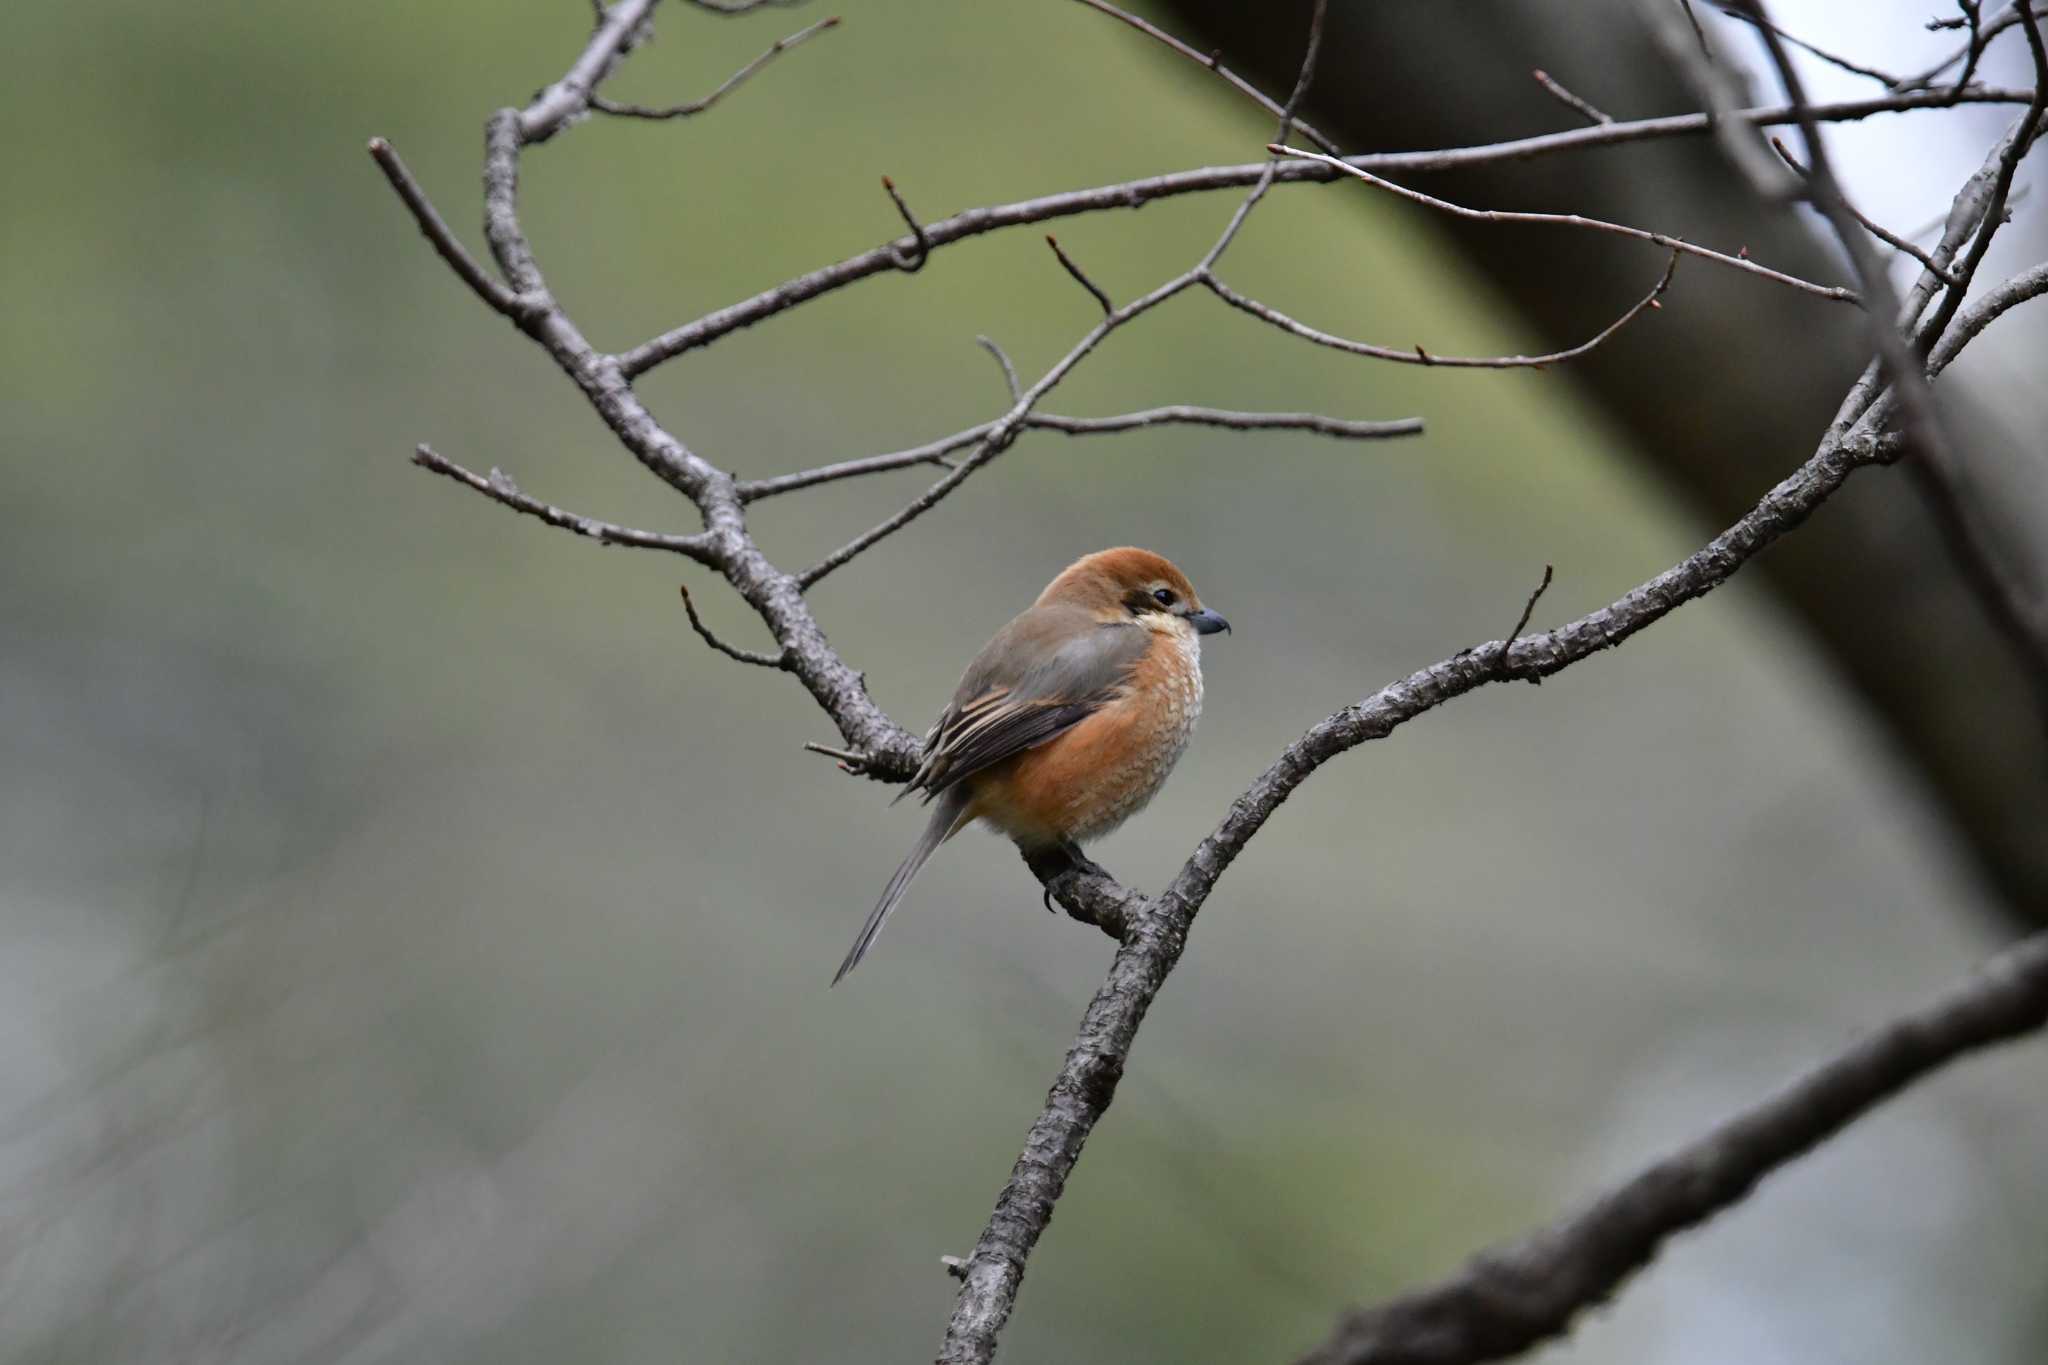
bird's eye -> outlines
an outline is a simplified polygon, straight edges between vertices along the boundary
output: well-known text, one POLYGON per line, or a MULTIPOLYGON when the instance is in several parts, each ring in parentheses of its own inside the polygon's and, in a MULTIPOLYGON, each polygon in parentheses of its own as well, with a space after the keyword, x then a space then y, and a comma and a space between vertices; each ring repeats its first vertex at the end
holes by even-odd
POLYGON ((1176 600, 1175 593, 1170 589, 1162 587, 1154 590, 1151 597, 1162 606, 1171 606, 1176 600))

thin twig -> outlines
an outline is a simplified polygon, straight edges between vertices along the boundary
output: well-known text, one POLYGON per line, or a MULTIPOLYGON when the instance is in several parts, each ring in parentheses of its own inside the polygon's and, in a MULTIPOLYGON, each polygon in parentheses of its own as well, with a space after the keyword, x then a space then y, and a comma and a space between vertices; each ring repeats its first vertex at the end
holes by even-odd
MULTIPOLYGON (((1265 94, 1247 80, 1221 64, 1218 54, 1201 52, 1144 19, 1103 0, 1079 0, 1084 4, 1127 25, 1213 73, 1233 88, 1250 99, 1266 112, 1277 117, 1283 115, 1283 106, 1265 94)), ((1334 154, 1339 150, 1336 143, 1296 116, 1292 124, 1303 136, 1320 148, 1334 154)))
MULTIPOLYGON (((1955 288, 1959 280, 1948 268, 1936 260, 1932 253, 1918 246, 1907 237, 1893 233, 1851 206, 1849 210, 1860 224, 1874 236, 1896 250, 1908 254, 1937 276, 1945 284, 1955 288)), ((1778 136, 1772 136, 1769 140, 1771 146, 1793 171, 1803 178, 1809 175, 1808 169, 1790 150, 1778 136)))
POLYGON ((1291 335, 1314 344, 1374 359, 1432 367, 1485 369, 1542 368, 1574 360, 1596 349, 1646 310, 1661 308, 1660 298, 1670 286, 1680 254, 1675 250, 1665 270, 1650 292, 1587 341, 1573 347, 1548 354, 1474 357, 1441 355, 1417 346, 1404 350, 1357 341, 1313 328, 1262 302, 1240 293, 1212 275, 1202 281, 1222 301, 1291 335))
POLYGON ((1160 425, 1190 425, 1245 431, 1283 430, 1302 431, 1341 439, 1374 440, 1422 434, 1424 423, 1420 417, 1377 421, 1355 421, 1306 412, 1248 412, 1189 405, 1171 405, 1106 417, 1086 418, 1035 413, 1027 422, 1027 426, 1077 435, 1111 434, 1160 425))
POLYGON ((937 464, 950 452, 975 444, 988 435, 996 425, 995 420, 978 424, 938 440, 896 452, 850 460, 784 475, 738 482, 735 487, 740 501, 747 503, 824 483, 923 464, 937 464))
MULTIPOLYGON (((1515 625, 1501 643, 1495 661, 1496 668, 1505 674, 1509 651, 1527 626, 1539 601, 1551 585, 1555 566, 1546 563, 1540 582, 1529 595, 1515 625)), ((1539 683, 1541 679, 1532 677, 1528 680, 1533 683, 1539 683)))
POLYGON ((1963 21, 1968 30, 1968 38, 1965 45, 1964 63, 1955 83, 1955 89, 1960 90, 1966 88, 1974 77, 1986 45, 1982 27, 1981 0, 1957 0, 1963 21))
POLYGON ((1311 151, 1277 145, 1273 150, 1284 155, 1319 161, 1342 173, 1416 203, 1468 220, 1573 227, 1644 241, 1759 276, 1829 301, 1860 303, 1859 294, 1847 288, 1826 286, 1765 267, 1747 258, 1725 254, 1656 232, 1581 215, 1472 209, 1385 180, 1355 165, 1311 151))
MULTIPOLYGON (((2023 6, 2009 2, 2004 9, 1991 20, 1972 23, 1968 9, 1956 19, 1931 21, 1927 27, 1934 29, 1963 27, 1971 30, 1969 39, 1948 56, 1928 69, 1905 79, 1903 89, 1913 90, 1928 86, 1958 62, 1964 63, 1965 74, 1955 82, 1952 93, 1962 91, 1969 84, 1967 76, 1972 75, 1983 52, 1994 39, 2019 24, 2023 6)), ((2035 5, 2027 8, 2037 17, 2048 17, 2048 6, 2035 5)))
POLYGON ((870 761, 870 755, 854 751, 824 745, 812 742, 807 742, 801 747, 806 751, 833 758, 843 764, 864 765, 870 761))
MULTIPOLYGON (((1824 62, 1853 75, 1879 81, 1890 89, 1898 89, 1904 82, 1904 78, 1854 62, 1797 37, 1779 26, 1771 24, 1772 31, 1786 43, 1805 51, 1824 62)), ((1721 10, 1726 15, 1754 25, 1764 22, 1736 6, 1724 5, 1721 10)))
MULTIPOLYGON (((1321 47, 1327 13, 1327 0, 1313 0, 1303 56, 1289 98, 1279 111, 1275 142, 1286 142, 1293 127, 1295 116, 1313 81, 1321 47)), ((1208 276, 1273 185, 1279 168, 1279 160, 1276 156, 1269 161, 1249 192, 1236 209, 1218 237, 1196 267, 1197 274, 1208 276)))
POLYGON ((380 136, 368 141, 368 151, 439 256, 475 294, 496 312, 517 320, 528 315, 531 302, 489 275, 454 235, 389 142, 380 136))
POLYGON ((1022 397, 1022 389, 1017 370, 1005 350, 991 338, 985 335, 977 335, 976 342, 992 356, 1000 368, 1013 404, 1022 397))
POLYGON ((1109 297, 1067 254, 1052 234, 1047 234, 1045 240, 1066 272, 1094 298, 1106 316, 1115 313, 1115 306, 1109 297))
POLYGON ((1563 86, 1542 69, 1534 69, 1531 74, 1538 84, 1554 97, 1597 125, 1613 124, 1615 120, 1609 115, 1563 86))
POLYGON ((1651 21, 1651 37, 1703 108, 1727 163, 1768 203, 1788 199, 1794 188, 1791 178, 1762 145, 1755 126, 1743 121, 1736 112, 1753 100, 1748 73, 1742 62, 1718 62, 1710 51, 1700 19, 1688 0, 1679 7, 1690 28, 1645 0, 1645 16, 1651 21))
POLYGON ((917 273, 930 257, 931 245, 926 229, 915 217, 890 176, 882 175, 881 184, 898 213, 912 234, 911 246, 895 249, 895 267, 905 273, 917 273))
POLYGON ((706 12, 726 17, 742 16, 766 8, 791 8, 803 4, 806 0, 689 0, 690 4, 706 12))
POLYGON ((781 54, 821 32, 837 27, 841 21, 840 16, 830 16, 782 38, 734 73, 708 94, 696 100, 667 106, 654 107, 615 101, 593 94, 589 102, 590 108, 608 115, 648 120, 665 120, 689 117, 706 111, 781 54))
POLYGON ((523 493, 509 477, 494 467, 487 476, 478 474, 438 454, 426 444, 417 446, 412 463, 462 484, 507 507, 561 529, 607 544, 670 551, 709 565, 716 561, 711 539, 701 534, 674 534, 640 530, 572 513, 523 493))
POLYGON ((1710 63, 1716 59, 1704 29, 1689 0, 1673 0, 1678 9, 1689 24, 1696 40, 1701 56, 1710 63))
POLYGON ((719 638, 701 619, 696 609, 687 585, 679 585, 679 592, 691 627, 710 647, 739 662, 784 671, 790 667, 787 650, 773 654, 736 647, 719 638))
MULTIPOLYGON (((1180 424, 1243 430, 1295 430, 1348 439, 1377 439, 1418 434, 1424 429, 1420 418, 1359 422, 1312 413, 1234 411, 1192 405, 1171 405, 1095 419, 1033 412, 1024 419, 1022 426, 1077 435, 1108 434, 1155 426, 1180 424)), ((923 464, 939 463, 944 455, 985 439, 1001 421, 995 418, 914 448, 736 484, 739 499, 748 503, 820 484, 923 464)), ((1022 399, 1021 388, 1013 396, 1013 403, 1022 399)))

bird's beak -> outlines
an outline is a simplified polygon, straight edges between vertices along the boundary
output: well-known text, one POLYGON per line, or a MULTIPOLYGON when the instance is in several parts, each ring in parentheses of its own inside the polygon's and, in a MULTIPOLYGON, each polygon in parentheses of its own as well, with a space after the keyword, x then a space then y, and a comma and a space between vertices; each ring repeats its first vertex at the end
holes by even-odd
POLYGON ((1186 619, 1198 634, 1205 635, 1230 631, 1230 624, 1224 617, 1212 610, 1204 608, 1189 615, 1186 619))

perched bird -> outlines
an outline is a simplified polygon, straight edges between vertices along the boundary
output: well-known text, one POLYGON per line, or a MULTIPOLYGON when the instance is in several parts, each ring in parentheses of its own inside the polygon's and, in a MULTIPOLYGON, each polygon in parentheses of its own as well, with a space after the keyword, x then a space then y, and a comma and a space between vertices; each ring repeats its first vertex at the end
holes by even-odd
POLYGON ((925 739, 923 762, 897 799, 916 791, 934 808, 929 823, 886 887, 834 978, 835 985, 861 961, 916 874, 942 843, 978 818, 1009 836, 1028 852, 1056 847, 1078 852, 1078 845, 1112 830, 1151 800, 1186 747, 1203 703, 1198 637, 1230 629, 1225 618, 1203 607, 1187 577, 1166 558, 1145 550, 1123 546, 1088 555, 1063 570, 1030 606, 996 634, 967 668, 952 700, 925 739))

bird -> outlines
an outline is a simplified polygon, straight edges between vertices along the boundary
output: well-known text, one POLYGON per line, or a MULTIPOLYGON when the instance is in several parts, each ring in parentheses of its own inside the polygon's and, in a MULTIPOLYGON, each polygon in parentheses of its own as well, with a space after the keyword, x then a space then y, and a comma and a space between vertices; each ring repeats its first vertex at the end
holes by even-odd
POLYGON ((1088 554, 1063 569, 1029 607, 1004 626, 968 665, 954 694, 925 738, 921 763, 895 801, 917 792, 933 809, 927 825, 888 883, 832 980, 836 986, 860 963, 917 873, 942 844, 977 819, 1010 837, 1027 855, 1057 849, 1079 859, 1080 845, 1114 830, 1156 794, 1190 740, 1203 703, 1199 637, 1231 629, 1228 620, 1204 606, 1186 575, 1160 554, 1127 545, 1088 554))

